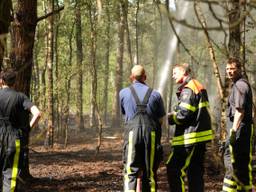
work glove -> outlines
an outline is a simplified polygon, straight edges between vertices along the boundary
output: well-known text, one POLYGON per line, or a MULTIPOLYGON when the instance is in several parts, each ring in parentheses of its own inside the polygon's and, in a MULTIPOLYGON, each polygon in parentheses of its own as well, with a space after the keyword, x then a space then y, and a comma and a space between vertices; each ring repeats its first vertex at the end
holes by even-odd
POLYGON ((175 123, 174 118, 173 118, 175 114, 175 112, 172 112, 167 114, 168 122, 169 125, 174 125, 175 123))
POLYGON ((236 141, 236 133, 232 128, 230 134, 229 142, 231 146, 234 146, 236 141))

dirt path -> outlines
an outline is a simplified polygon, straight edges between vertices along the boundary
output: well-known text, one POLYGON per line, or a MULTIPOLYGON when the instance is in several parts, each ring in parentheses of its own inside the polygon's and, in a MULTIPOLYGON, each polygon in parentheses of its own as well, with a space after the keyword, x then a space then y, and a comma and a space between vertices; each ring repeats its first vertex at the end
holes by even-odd
MULTIPOLYGON (((66 149, 61 145, 55 145, 51 151, 45 149, 41 146, 32 146, 32 150, 30 156, 30 166, 31 174, 38 179, 28 184, 26 192, 102 192, 115 192, 122 191, 122 156, 121 158, 122 141, 121 136, 105 137, 102 145, 100 154, 95 157, 95 148, 96 140, 80 135, 80 139, 72 140, 73 144, 69 145, 66 149)), ((220 192, 222 176, 220 175, 211 175, 212 169, 206 168, 205 183, 206 192, 220 192)), ((159 191, 168 191, 165 168, 163 164, 158 172, 159 178, 159 191)))

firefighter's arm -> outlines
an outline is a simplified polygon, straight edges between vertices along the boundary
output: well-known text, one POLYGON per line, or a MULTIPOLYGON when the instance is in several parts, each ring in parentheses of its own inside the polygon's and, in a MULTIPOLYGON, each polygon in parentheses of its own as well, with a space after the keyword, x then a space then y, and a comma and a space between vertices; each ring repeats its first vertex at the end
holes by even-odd
POLYGON ((244 110, 242 109, 236 109, 234 116, 234 119, 232 128, 230 134, 229 143, 232 145, 234 145, 236 141, 236 133, 239 128, 241 123, 244 116, 244 110))
POLYGON ((194 114, 197 109, 194 105, 193 97, 193 93, 191 89, 186 89, 182 91, 179 104, 175 107, 175 111, 168 113, 168 121, 170 125, 177 124, 182 124, 188 121, 190 121, 194 114))
POLYGON ((30 127, 32 128, 36 125, 39 120, 41 116, 41 112, 40 111, 37 107, 38 106, 33 105, 30 109, 30 111, 32 114, 32 118, 30 122, 30 127))

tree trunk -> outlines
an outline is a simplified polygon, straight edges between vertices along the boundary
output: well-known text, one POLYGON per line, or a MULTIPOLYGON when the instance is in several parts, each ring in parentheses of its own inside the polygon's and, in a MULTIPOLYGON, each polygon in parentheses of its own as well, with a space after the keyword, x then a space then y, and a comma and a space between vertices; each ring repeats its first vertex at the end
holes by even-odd
MULTIPOLYGON (((38 56, 39 52, 37 44, 35 44, 34 49, 34 64, 33 71, 34 77, 33 75, 34 79, 32 82, 33 88, 32 97, 34 102, 38 107, 40 103, 39 98, 40 100, 40 74, 38 60, 38 56)), ((39 40, 38 39, 38 33, 36 33, 35 41, 39 40)))
POLYGON ((95 108, 96 108, 94 100, 97 101, 97 76, 96 57, 96 43, 97 39, 96 28, 97 21, 96 16, 95 9, 92 9, 92 6, 91 1, 88 6, 89 10, 89 14, 90 28, 91 31, 89 32, 91 33, 90 37, 90 66, 91 84, 91 92, 90 99, 91 103, 90 120, 90 126, 91 128, 95 126, 96 122, 95 117, 95 108))
POLYGON ((136 36, 135 34, 136 49, 135 61, 134 64, 138 64, 140 63, 139 60, 139 36, 138 17, 140 6, 139 8, 140 4, 140 2, 141 1, 137 0, 137 3, 135 17, 135 30, 136 36))
POLYGON ((17 75, 17 80, 15 85, 15 89, 24 93, 29 96, 30 92, 30 85, 32 72, 33 60, 33 48, 34 44, 35 30, 37 23, 37 1, 23 0, 24 1, 19 0, 17 3, 17 10, 14 11, 16 16, 12 25, 11 32, 11 51, 10 55, 11 63, 12 67, 17 70, 18 74, 17 75))
MULTIPOLYGON (((47 89, 48 105, 47 103, 48 109, 48 113, 47 132, 45 142, 45 146, 48 147, 53 147, 54 129, 53 125, 54 121, 53 114, 53 59, 54 55, 53 50, 53 41, 54 37, 53 28, 53 16, 50 16, 48 19, 49 22, 48 27, 48 32, 47 41, 48 39, 47 48, 47 56, 46 60, 47 64, 48 81, 47 85, 47 89)), ((52 12, 54 9, 54 0, 48 0, 49 8, 49 12, 52 12)))
POLYGON ((117 59, 115 71, 115 86, 112 111, 112 123, 114 127, 115 127, 120 125, 120 115, 119 96, 119 91, 120 91, 122 86, 123 70, 123 62, 124 42, 124 25, 125 23, 123 13, 123 3, 124 2, 120 1, 117 6, 118 17, 116 18, 119 18, 118 29, 118 40, 117 59))
POLYGON ((107 124, 108 105, 108 96, 109 78, 109 63, 110 45, 111 38, 110 35, 110 25, 111 25, 109 5, 109 1, 107 1, 106 11, 106 15, 107 17, 105 35, 106 35, 105 50, 105 57, 104 76, 104 80, 103 97, 103 102, 104 120, 104 124, 107 124))
POLYGON ((77 123, 79 131, 84 129, 83 107, 83 67, 82 69, 83 61, 83 56, 82 37, 82 30, 81 17, 80 0, 76 0, 75 12, 76 34, 76 45, 77 49, 76 54, 76 61, 78 73, 77 80, 77 123))
POLYGON ((229 4, 228 16, 229 20, 229 40, 228 44, 229 54, 230 57, 235 57, 239 59, 240 59, 241 42, 240 23, 241 22, 236 22, 240 20, 240 7, 239 0, 230 0, 228 4, 229 4))
POLYGON ((11 18, 12 5, 12 1, 10 0, 3 0, 1 1, 0 2, 0 71, 2 70, 3 60, 6 47, 6 33, 10 32, 9 31, 9 28, 12 17, 11 18))
POLYGON ((125 0, 124 5, 124 15, 125 27, 126 35, 127 49, 129 61, 128 64, 129 73, 132 68, 133 64, 132 50, 131 46, 130 33, 128 19, 128 11, 129 5, 128 0, 125 0))
MULTIPOLYGON (((58 47, 59 39, 59 29, 60 15, 58 14, 57 13, 55 19, 57 24, 55 25, 54 34, 54 41, 55 65, 55 82, 59 82, 60 80, 60 75, 59 54, 59 45, 58 47)), ((60 84, 55 84, 55 90, 56 90, 55 94, 55 98, 54 115, 55 113, 54 118, 56 122, 56 128, 55 132, 56 138, 57 140, 59 138, 60 126, 61 121, 60 112, 60 91, 60 84)), ((55 4, 57 9, 58 7, 59 9, 58 1, 55 4)))

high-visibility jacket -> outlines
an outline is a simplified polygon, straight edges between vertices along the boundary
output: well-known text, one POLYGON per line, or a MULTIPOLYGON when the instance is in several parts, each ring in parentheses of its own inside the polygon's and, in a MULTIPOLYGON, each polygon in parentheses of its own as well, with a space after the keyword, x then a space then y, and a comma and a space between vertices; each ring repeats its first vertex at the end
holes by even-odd
POLYGON ((177 93, 178 99, 178 104, 175 108, 175 112, 174 115, 170 116, 169 121, 170 124, 176 124, 176 128, 174 136, 171 142, 173 147, 174 146, 182 145, 187 146, 191 146, 197 143, 206 142, 212 140, 213 136, 213 132, 211 128, 211 123, 210 116, 208 111, 209 103, 207 93, 204 87, 196 79, 188 78, 184 84, 180 86, 177 93))

